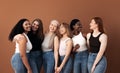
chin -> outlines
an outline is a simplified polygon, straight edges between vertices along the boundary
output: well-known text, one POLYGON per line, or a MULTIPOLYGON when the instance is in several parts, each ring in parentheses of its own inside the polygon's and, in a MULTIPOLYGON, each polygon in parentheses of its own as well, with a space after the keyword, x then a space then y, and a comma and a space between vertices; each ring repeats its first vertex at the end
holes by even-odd
POLYGON ((92 27, 89 28, 92 30, 92 27))

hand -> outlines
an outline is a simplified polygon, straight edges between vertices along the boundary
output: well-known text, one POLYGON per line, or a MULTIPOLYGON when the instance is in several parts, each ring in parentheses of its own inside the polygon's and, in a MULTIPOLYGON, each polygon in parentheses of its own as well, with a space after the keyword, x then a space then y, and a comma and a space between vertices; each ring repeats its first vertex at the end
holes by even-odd
POLYGON ((32 70, 30 69, 28 69, 27 73, 32 73, 32 70))
POLYGON ((94 73, 95 67, 97 66, 93 65, 91 71, 91 73, 94 73))
POLYGON ((79 47, 80 49, 80 45, 78 44, 77 43, 73 49, 73 52, 77 50, 79 47))
POLYGON ((54 67, 55 73, 58 73, 56 72, 57 70, 57 66, 54 67))
POLYGON ((62 68, 61 67, 57 67, 56 72, 56 73, 60 73, 62 68))

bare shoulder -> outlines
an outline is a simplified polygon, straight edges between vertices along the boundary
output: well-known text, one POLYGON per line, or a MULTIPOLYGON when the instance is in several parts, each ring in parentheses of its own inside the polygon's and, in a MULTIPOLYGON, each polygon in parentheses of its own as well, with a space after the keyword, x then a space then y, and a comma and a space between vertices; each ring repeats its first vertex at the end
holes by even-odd
POLYGON ((89 38, 91 34, 92 33, 87 33, 87 38, 89 38))
POLYGON ((73 42, 71 38, 70 38, 65 42, 70 43, 72 43, 73 42))
POLYGON ((58 36, 55 36, 54 39, 58 39, 58 36))
POLYGON ((26 40, 25 36, 22 34, 18 34, 14 37, 14 41, 18 41, 16 42, 21 41, 22 41, 26 40))
POLYGON ((107 41, 108 38, 107 34, 103 33, 100 37, 99 40, 104 42, 107 41))
POLYGON ((103 33, 100 37, 102 39, 107 39, 108 38, 107 34, 103 33))

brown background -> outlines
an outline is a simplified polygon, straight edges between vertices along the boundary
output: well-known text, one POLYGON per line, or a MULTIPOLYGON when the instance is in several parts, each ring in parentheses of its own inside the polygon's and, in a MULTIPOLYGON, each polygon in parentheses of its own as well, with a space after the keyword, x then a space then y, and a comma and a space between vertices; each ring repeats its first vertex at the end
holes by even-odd
POLYGON ((14 52, 14 44, 9 42, 8 39, 8 35, 11 29, 17 23, 19 19, 23 18, 27 18, 31 21, 35 18, 41 18, 44 24, 44 30, 46 30, 49 24, 50 20, 55 19, 59 20, 61 22, 65 22, 69 23, 73 18, 79 18, 83 24, 84 27, 83 32, 88 33, 89 31, 89 27, 90 19, 95 16, 99 16, 103 18, 104 22, 104 25, 109 38, 108 41, 108 45, 106 53, 107 58, 108 62, 107 72, 105 73, 119 73, 120 71, 119 67, 120 63, 120 57, 119 59, 120 51, 120 29, 120 7, 120 1, 118 0, 1 0, 0 3, 0 73, 13 73, 13 71, 11 67, 10 62, 11 57, 14 52))

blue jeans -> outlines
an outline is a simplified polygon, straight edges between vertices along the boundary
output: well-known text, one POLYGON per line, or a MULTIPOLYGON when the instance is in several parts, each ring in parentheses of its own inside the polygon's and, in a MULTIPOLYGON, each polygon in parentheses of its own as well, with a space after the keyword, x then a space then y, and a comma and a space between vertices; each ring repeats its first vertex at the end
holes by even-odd
POLYGON ((42 56, 42 52, 40 51, 31 51, 30 54, 30 65, 32 69, 33 73, 40 73, 42 66, 43 59, 42 56))
MULTIPOLYGON (((105 73, 107 65, 106 57, 104 56, 103 56, 96 66, 95 71, 94 69, 94 73, 105 73)), ((90 53, 88 59, 88 69, 89 73, 91 72, 91 69, 94 62, 96 58, 97 54, 98 53, 90 53)))
POLYGON ((73 65, 74 68, 73 69, 74 73, 88 73, 87 63, 88 61, 88 54, 89 56, 87 49, 86 51, 78 52, 77 51, 74 55, 74 67, 73 65))
MULTIPOLYGON (((62 69, 60 73, 71 73, 72 69, 73 61, 72 62, 72 57, 70 56, 62 69)), ((61 64, 64 58, 64 56, 60 56, 60 64, 61 64)))
POLYGON ((47 73, 54 73, 54 66, 55 62, 54 61, 54 52, 52 51, 46 51, 48 52, 43 52, 43 64, 44 72, 47 73))
MULTIPOLYGON (((14 69, 15 73, 27 73, 27 70, 22 61, 21 56, 20 58, 20 53, 16 53, 12 56, 11 60, 11 64, 13 69, 14 69)), ((27 52, 26 54, 28 58, 29 61, 29 54, 27 52)))

